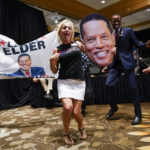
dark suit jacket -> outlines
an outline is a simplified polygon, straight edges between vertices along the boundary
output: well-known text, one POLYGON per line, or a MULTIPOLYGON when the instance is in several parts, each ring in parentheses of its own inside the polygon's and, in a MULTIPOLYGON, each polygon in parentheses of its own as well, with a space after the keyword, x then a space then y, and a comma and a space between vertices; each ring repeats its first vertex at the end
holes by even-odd
POLYGON ((138 41, 132 29, 130 28, 121 28, 120 32, 120 36, 118 41, 116 45, 117 47, 117 52, 114 58, 113 62, 110 66, 110 68, 112 68, 116 61, 117 56, 119 56, 120 59, 124 68, 128 70, 133 70, 136 65, 133 55, 133 45, 135 45, 137 47, 144 47, 145 45, 145 43, 138 41))
MULTIPOLYGON (((33 77, 36 76, 44 76, 45 74, 45 72, 43 68, 41 67, 31 67, 31 74, 33 77)), ((21 70, 20 69, 18 70, 11 75, 18 76, 25 76, 21 70)))

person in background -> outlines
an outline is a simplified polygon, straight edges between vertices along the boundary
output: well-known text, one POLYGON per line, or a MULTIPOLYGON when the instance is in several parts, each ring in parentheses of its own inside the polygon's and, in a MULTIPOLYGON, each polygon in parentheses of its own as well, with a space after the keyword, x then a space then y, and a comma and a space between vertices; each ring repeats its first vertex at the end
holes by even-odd
POLYGON ((91 87, 90 78, 89 80, 89 75, 88 71, 89 73, 88 69, 90 64, 90 59, 89 61, 88 57, 84 52, 84 51, 81 52, 82 60, 82 66, 84 71, 85 77, 86 86, 84 100, 81 107, 81 112, 84 117, 86 116, 86 106, 88 101, 90 97, 89 98, 89 93, 92 93, 90 92, 94 93, 93 92, 91 87))
POLYGON ((44 99, 53 100, 52 92, 53 88, 53 83, 55 79, 54 77, 46 76, 42 76, 40 77, 35 77, 33 78, 33 82, 36 83, 37 81, 41 81, 40 82, 43 88, 45 93, 44 97, 46 98, 44 99))
POLYGON ((50 58, 50 68, 54 74, 58 72, 59 69, 59 74, 57 83, 58 93, 58 98, 61 100, 63 107, 62 117, 64 129, 65 135, 64 133, 65 142, 70 145, 74 144, 74 140, 71 134, 69 127, 70 121, 72 116, 76 121, 78 125, 78 129, 80 134, 80 139, 84 140, 85 139, 87 138, 87 135, 83 125, 83 117, 81 113, 81 109, 82 101, 84 100, 85 90, 86 85, 85 82, 85 76, 83 71, 81 54, 82 44, 79 42, 73 42, 74 32, 74 26, 71 20, 66 19, 59 23, 57 30, 59 39, 61 43, 58 47, 53 50, 53 54, 50 58))
POLYGON ((141 42, 137 40, 133 31, 131 28, 125 28, 121 27, 121 16, 117 14, 116 14, 111 17, 111 22, 113 29, 113 33, 115 37, 116 44, 117 50, 116 49, 116 54, 112 63, 109 67, 109 71, 108 76, 106 81, 106 85, 108 88, 109 89, 108 94, 110 96, 109 99, 110 107, 111 107, 109 111, 106 115, 106 119, 111 119, 111 118, 118 109, 117 103, 112 97, 114 86, 118 80, 122 72, 125 73, 129 83, 130 92, 130 96, 132 99, 134 106, 135 112, 135 116, 131 124, 133 125, 140 124, 141 122, 142 115, 140 102, 137 85, 136 82, 134 70, 136 65, 133 54, 133 45, 135 45, 137 47, 142 47, 147 46, 145 47, 150 47, 150 41, 147 41, 146 44, 141 42))
POLYGON ((47 76, 45 76, 45 73, 44 68, 40 67, 31 67, 32 62, 31 59, 30 55, 28 54, 22 54, 18 56, 18 63, 20 67, 21 68, 12 74, 14 76, 18 76, 33 77, 33 82, 35 83, 39 80, 45 92, 44 98, 45 97, 47 99, 53 99, 52 94, 50 93, 52 89, 52 86, 54 78, 51 78, 47 76), (46 80, 48 80, 48 84, 46 84, 46 80))
MULTIPOLYGON (((85 53, 85 50, 84 49, 80 49, 82 50, 81 54, 82 60, 82 65, 85 76, 86 88, 85 92, 84 101, 82 103, 81 108, 81 112, 84 117, 86 116, 86 106, 88 101, 90 97, 89 98, 89 93, 91 93, 91 91, 93 95, 93 92, 91 89, 91 85, 88 72, 89 72, 89 69, 88 69, 91 62, 88 57, 85 53)), ((80 41, 81 43, 81 37, 80 33, 76 32, 75 31, 74 40, 75 41, 80 41)))

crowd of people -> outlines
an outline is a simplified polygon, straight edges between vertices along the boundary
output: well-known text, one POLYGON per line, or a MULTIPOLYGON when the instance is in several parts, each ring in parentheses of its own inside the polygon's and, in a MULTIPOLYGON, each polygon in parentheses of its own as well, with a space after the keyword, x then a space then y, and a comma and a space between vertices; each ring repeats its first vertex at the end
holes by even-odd
MULTIPOLYGON (((150 39, 145 43, 138 41, 132 29, 121 26, 121 16, 118 14, 113 15, 111 18, 111 25, 107 18, 103 15, 99 14, 90 14, 82 19, 80 25, 80 39, 75 41, 74 38, 75 31, 74 30, 74 25, 72 21, 67 19, 61 21, 56 29, 58 37, 59 45, 54 49, 49 61, 50 61, 50 69, 54 74, 58 74, 57 84, 58 98, 61 102, 63 111, 62 112, 62 118, 64 130, 64 139, 66 144, 73 145, 75 142, 73 138, 69 127, 72 116, 78 124, 79 139, 84 140, 88 137, 83 121, 85 115, 87 98, 88 96, 87 91, 89 84, 90 86, 89 76, 87 73, 90 64, 94 64, 99 67, 103 67, 102 73, 107 73, 106 85, 107 89, 107 93, 109 100, 110 109, 105 118, 108 120, 110 120, 118 110, 118 108, 116 100, 112 99, 114 93, 114 87, 118 80, 121 74, 124 73, 129 83, 129 87, 130 97, 133 102, 135 115, 130 125, 136 125, 141 123, 142 119, 142 113, 139 94, 135 76, 135 72, 136 62, 134 57, 134 53, 133 49, 138 48, 144 48, 142 47, 150 48, 150 39)), ((50 98, 51 95, 52 85, 54 78, 46 77, 45 73, 44 68, 40 67, 35 67, 31 66, 32 62, 30 55, 26 54, 20 54, 17 61, 20 68, 15 72, 11 75, 16 76, 32 77, 36 76, 36 78, 33 78, 33 82, 37 82, 38 79, 45 90, 45 98, 49 99, 53 99, 53 97, 50 98)), ((141 71, 146 74, 150 72, 150 67, 146 67, 141 71)))
MULTIPOLYGON (((135 35, 134 31, 128 27, 122 27, 121 23, 122 19, 121 15, 117 14, 112 15, 110 20, 105 16, 101 14, 91 14, 82 18, 79 26, 80 30, 80 34, 79 38, 75 40, 75 34, 74 25, 72 21, 68 19, 65 19, 60 22, 55 30, 57 34, 59 46, 53 49, 52 56, 49 52, 46 58, 45 51, 51 51, 50 48, 53 48, 55 38, 51 38, 53 43, 45 35, 39 39, 42 41, 33 42, 19 46, 19 51, 15 51, 15 47, 8 42, 9 47, 3 49, 6 56, 15 55, 14 59, 17 66, 15 71, 11 75, 16 77, 31 78, 31 82, 25 89, 27 92, 29 88, 28 96, 33 102, 33 97, 39 94, 42 98, 48 100, 45 102, 51 102, 55 101, 51 92, 53 89, 53 83, 55 78, 52 77, 50 73, 47 76, 47 69, 54 74, 58 74, 57 80, 57 92, 59 101, 62 107, 62 125, 64 129, 63 139, 66 144, 70 145, 74 145, 76 141, 72 135, 70 125, 73 118, 76 122, 78 135, 80 140, 85 140, 90 137, 85 127, 84 120, 86 116, 86 106, 87 100, 93 93, 94 89, 90 89, 90 83, 88 71, 90 64, 93 64, 97 67, 101 67, 104 75, 106 72, 106 93, 109 103, 110 108, 106 115, 104 114, 106 120, 109 120, 108 125, 119 109, 117 102, 114 95, 115 93, 115 86, 119 80, 120 76, 124 74, 129 84, 129 92, 134 108, 134 117, 130 125, 139 125, 142 121, 142 116, 141 101, 137 84, 135 73, 137 65, 136 61, 136 49, 140 49, 144 51, 144 49, 150 49, 150 39, 146 42, 139 41, 135 35), (45 57, 47 61, 48 67, 43 65, 40 61, 36 64, 32 56, 36 53, 39 48, 40 51, 43 47, 43 53, 39 53, 43 56, 43 63, 45 57), (34 94, 33 90, 39 86, 37 86, 37 82, 40 82, 40 86, 42 85, 44 91, 42 94, 37 92, 34 94), (48 47, 43 43, 46 43, 44 39, 48 39, 49 47, 48 47)), ((146 74, 150 73, 150 66, 145 66, 141 70, 142 73, 146 74)), ((5 42, 1 40, 1 45, 4 46, 5 42)), ((18 43, 12 41, 13 45, 18 43)), ((5 63, 2 63, 4 69, 5 63)), ((7 141, 13 138, 10 137, 7 141)), ((37 91, 42 91, 40 90, 34 90, 37 91)), ((38 62, 38 57, 36 56, 38 62)), ((24 88, 22 84, 20 85, 24 88)))
MULTIPOLYGON (((58 89, 58 96, 61 101, 63 108, 62 117, 64 129, 64 136, 66 144, 74 145, 74 141, 71 135, 71 132, 69 128, 71 117, 75 119, 78 125, 78 129, 80 134, 80 139, 87 139, 87 134, 83 124, 83 117, 81 113, 81 108, 82 104, 87 105, 83 102, 85 98, 86 81, 85 83, 86 76, 85 71, 90 61, 98 66, 104 67, 102 72, 108 71, 108 77, 107 75, 106 85, 108 88, 107 92, 110 97, 109 102, 111 107, 109 111, 106 115, 106 119, 110 119, 118 109, 117 103, 112 99, 113 89, 121 74, 123 72, 127 78, 130 86, 130 92, 133 102, 135 110, 135 116, 131 124, 133 125, 140 124, 142 119, 142 114, 139 95, 138 94, 138 88, 136 82, 134 70, 136 66, 134 58, 133 50, 133 46, 140 47, 146 47, 150 48, 150 40, 145 43, 138 41, 132 29, 130 28, 121 27, 121 16, 117 14, 113 15, 111 19, 111 25, 106 17, 100 14, 91 14, 82 19, 80 25, 80 29, 81 37, 80 41, 73 41, 74 31, 74 27, 72 21, 66 19, 59 23, 57 30, 58 35, 60 43, 58 47, 54 49, 52 56, 50 58, 50 68, 54 74, 55 73, 59 72, 57 87, 58 89)), ((142 72, 147 73, 148 68, 142 72)))

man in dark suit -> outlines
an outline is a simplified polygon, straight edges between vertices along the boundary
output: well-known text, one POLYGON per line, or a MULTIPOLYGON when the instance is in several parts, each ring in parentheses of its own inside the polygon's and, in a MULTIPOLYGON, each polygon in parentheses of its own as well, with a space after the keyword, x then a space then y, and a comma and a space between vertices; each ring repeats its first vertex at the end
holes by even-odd
POLYGON ((118 109, 118 108, 117 104, 113 98, 112 93, 113 95, 113 88, 122 72, 124 72, 129 82, 130 97, 132 98, 134 106, 135 112, 135 116, 131 124, 133 125, 140 124, 142 116, 140 102, 137 85, 136 82, 134 71, 134 69, 136 65, 134 58, 132 49, 134 44, 137 47, 142 47, 147 46, 145 47, 150 47, 150 41, 148 41, 145 43, 143 43, 137 40, 133 31, 131 28, 122 28, 121 25, 121 16, 116 14, 112 16, 111 21, 113 28, 113 33, 115 37, 117 50, 116 49, 116 54, 112 63, 109 67, 110 70, 109 71, 108 76, 106 81, 106 85, 108 89, 108 95, 112 97, 109 100, 110 105, 111 109, 109 111, 106 115, 106 119, 110 119, 118 109))
POLYGON ((29 77, 33 76, 31 77, 44 76, 45 74, 45 72, 43 68, 41 67, 31 67, 31 59, 30 55, 26 54, 22 54, 18 56, 18 63, 20 67, 21 68, 12 74, 12 75, 17 76, 24 76, 29 77))

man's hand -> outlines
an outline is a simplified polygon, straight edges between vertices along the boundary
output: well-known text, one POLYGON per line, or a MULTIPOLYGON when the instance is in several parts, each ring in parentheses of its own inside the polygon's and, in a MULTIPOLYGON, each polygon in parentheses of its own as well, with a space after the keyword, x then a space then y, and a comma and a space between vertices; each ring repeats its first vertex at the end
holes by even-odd
POLYGON ((116 47, 114 47, 111 52, 112 52, 113 55, 117 54, 116 53, 116 47))
POLYGON ((106 66, 102 69, 102 73, 108 73, 109 70, 107 66, 106 66))
POLYGON ((37 83, 38 80, 39 79, 34 77, 33 80, 34 83, 37 83))
POLYGON ((150 41, 149 39, 146 43, 146 47, 149 48, 150 48, 150 41))
POLYGON ((146 74, 149 73, 150 73, 150 67, 147 68, 142 70, 142 72, 146 74))

